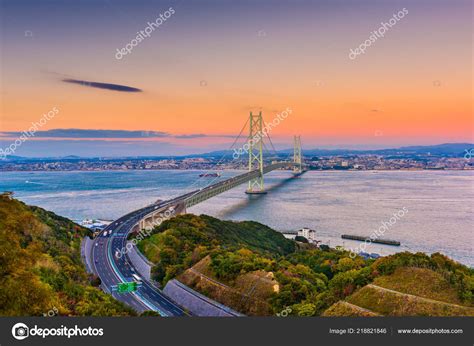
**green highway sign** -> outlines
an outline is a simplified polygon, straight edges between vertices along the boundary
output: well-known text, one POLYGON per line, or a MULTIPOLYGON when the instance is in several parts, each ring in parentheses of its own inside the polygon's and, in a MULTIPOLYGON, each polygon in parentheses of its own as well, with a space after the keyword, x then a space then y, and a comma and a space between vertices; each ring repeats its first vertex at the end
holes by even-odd
POLYGON ((116 291, 119 293, 127 293, 131 292, 136 291, 139 286, 137 282, 126 282, 122 283, 119 283, 116 287, 116 291))

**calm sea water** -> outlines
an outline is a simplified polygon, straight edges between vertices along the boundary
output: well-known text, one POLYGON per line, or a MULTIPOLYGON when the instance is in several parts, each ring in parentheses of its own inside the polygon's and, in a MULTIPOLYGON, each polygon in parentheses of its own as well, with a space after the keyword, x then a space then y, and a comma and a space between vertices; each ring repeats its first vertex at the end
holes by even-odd
MULTIPOLYGON (((281 231, 298 229, 305 226, 315 229, 319 238, 332 246, 340 245, 355 249, 360 243, 341 239, 341 233, 369 236, 385 222, 389 222, 395 213, 404 208, 408 211, 387 229, 383 237, 400 241, 403 246, 370 245, 365 251, 387 254, 399 251, 441 252, 474 268, 473 244, 474 216, 474 173, 466 171, 426 171, 334 172, 308 172, 299 178, 291 179, 291 172, 277 171, 265 176, 269 193, 261 196, 249 196, 244 193, 246 186, 241 186, 193 207, 188 211, 197 214, 204 213, 224 219, 239 220, 255 220, 281 231)), ((142 207, 159 199, 167 199, 203 186, 214 178, 198 178, 200 171, 108 171, 99 172, 0 172, 0 191, 7 190, 15 191, 16 197, 28 204, 37 205, 63 216, 76 220, 91 218, 114 219, 132 210, 142 207)), ((238 174, 238 171, 226 171, 220 179, 238 174)))

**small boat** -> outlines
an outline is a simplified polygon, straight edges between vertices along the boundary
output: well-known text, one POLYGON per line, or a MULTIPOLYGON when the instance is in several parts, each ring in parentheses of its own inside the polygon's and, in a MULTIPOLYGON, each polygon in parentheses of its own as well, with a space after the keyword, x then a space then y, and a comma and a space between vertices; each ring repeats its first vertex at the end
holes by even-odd
POLYGON ((198 175, 200 176, 198 177, 219 177, 222 175, 219 173, 203 173, 198 175))

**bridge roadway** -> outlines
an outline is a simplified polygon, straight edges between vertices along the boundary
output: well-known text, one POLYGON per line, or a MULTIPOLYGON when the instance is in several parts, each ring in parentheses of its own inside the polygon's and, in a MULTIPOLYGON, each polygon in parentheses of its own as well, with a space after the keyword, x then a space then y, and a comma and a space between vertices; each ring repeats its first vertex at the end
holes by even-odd
MULTIPOLYGON (((102 281, 101 287, 104 291, 111 294, 115 298, 123 302, 139 312, 150 310, 156 311, 163 316, 182 316, 186 315, 183 309, 175 302, 165 296, 159 288, 142 278, 142 285, 137 291, 130 293, 116 293, 111 287, 122 282, 133 281, 132 274, 138 273, 126 255, 119 257, 115 255, 117 250, 125 249, 128 234, 139 225, 140 221, 151 215, 162 213, 171 208, 178 210, 182 207, 187 208, 257 177, 261 174, 257 169, 219 182, 204 188, 196 190, 173 199, 156 203, 132 212, 121 217, 110 224, 94 239, 92 250, 92 268, 102 281), (108 235, 104 236, 106 230, 108 235)), ((294 166, 292 162, 279 162, 264 167, 264 174, 279 168, 294 166)))
MULTIPOLYGON (((237 186, 247 182, 251 180, 260 176, 260 170, 254 170, 222 181, 211 185, 205 188, 198 190, 194 193, 189 196, 183 198, 184 206, 188 208, 212 197, 229 190, 237 186)), ((273 163, 263 168, 263 175, 274 170, 287 167, 293 167, 298 165, 292 162, 280 162, 276 163, 273 163)))

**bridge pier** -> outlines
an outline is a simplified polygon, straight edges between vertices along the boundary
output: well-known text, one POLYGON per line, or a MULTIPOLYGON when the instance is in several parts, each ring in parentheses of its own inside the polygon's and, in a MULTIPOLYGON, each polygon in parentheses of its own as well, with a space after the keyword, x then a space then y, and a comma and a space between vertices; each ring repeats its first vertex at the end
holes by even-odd
POLYGON ((176 215, 186 214, 187 212, 186 207, 186 203, 183 202, 176 205, 175 208, 173 215, 175 216, 176 215))
POLYGON ((154 225, 153 220, 153 216, 150 217, 145 219, 145 228, 146 230, 150 230, 152 229, 154 225))
POLYGON ((260 195, 267 194, 267 191, 263 190, 246 190, 245 193, 251 195, 260 195))
POLYGON ((131 233, 138 233, 141 229, 140 230, 140 226, 141 225, 137 224, 134 226, 133 227, 131 231, 131 233))

